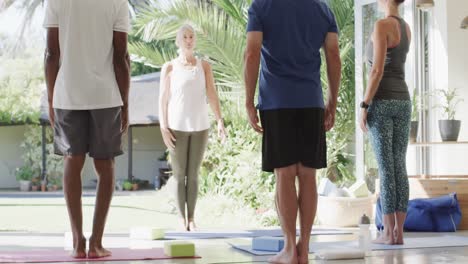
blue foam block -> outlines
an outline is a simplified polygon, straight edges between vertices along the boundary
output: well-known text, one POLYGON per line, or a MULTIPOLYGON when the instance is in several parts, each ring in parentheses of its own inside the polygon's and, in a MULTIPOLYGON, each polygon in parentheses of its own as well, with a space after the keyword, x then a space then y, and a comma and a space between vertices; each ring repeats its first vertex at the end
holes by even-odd
POLYGON ((284 246, 284 239, 281 237, 257 237, 252 239, 252 248, 253 250, 266 251, 278 252, 282 250, 284 246))

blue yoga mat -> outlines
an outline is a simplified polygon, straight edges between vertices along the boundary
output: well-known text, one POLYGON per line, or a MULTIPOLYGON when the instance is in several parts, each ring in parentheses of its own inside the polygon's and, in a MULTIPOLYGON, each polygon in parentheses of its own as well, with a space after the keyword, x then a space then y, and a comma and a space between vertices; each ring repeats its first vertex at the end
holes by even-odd
MULTIPOLYGON (((227 238, 248 237, 246 238, 266 236, 273 237, 279 237, 283 235, 281 229, 277 228, 275 229, 270 229, 248 230, 233 231, 219 230, 211 230, 189 231, 191 232, 183 231, 166 231, 165 236, 166 239, 185 239, 189 238, 194 239, 222 238, 227 238)), ((315 229, 311 231, 311 235, 333 235, 352 234, 352 231, 346 231, 334 229, 315 229)), ((299 231, 297 231, 297 235, 299 235, 299 231)))
MULTIPOLYGON (((374 251, 385 250, 411 249, 422 248, 430 248, 453 247, 468 246, 468 236, 452 235, 444 235, 440 236, 420 237, 405 238, 405 245, 390 245, 372 244, 370 248, 374 251)), ((343 249, 358 248, 358 241, 338 241, 336 242, 311 242, 308 252, 313 253, 317 251, 331 249, 343 249)), ((234 248, 255 255, 274 255, 278 252, 252 250, 251 244, 229 243, 234 248)))

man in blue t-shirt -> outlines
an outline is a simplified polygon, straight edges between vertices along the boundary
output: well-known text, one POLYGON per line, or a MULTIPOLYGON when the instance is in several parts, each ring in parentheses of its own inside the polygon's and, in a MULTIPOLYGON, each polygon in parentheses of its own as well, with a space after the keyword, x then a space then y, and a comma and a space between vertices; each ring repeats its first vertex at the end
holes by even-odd
POLYGON ((275 1, 271 0, 254 0, 249 10, 247 45, 245 53, 245 66, 246 106, 250 124, 258 132, 263 133, 262 156, 262 170, 276 173, 276 204, 285 239, 285 248, 270 260, 276 263, 307 263, 309 240, 317 204, 317 195, 315 175, 317 169, 326 167, 326 139, 325 132, 333 128, 341 73, 341 64, 338 43, 338 29, 333 14, 326 4, 318 0, 275 1), (321 62, 320 51, 323 47, 327 65, 328 81, 328 93, 326 105, 323 101, 320 73, 321 62), (261 61, 258 106, 261 122, 260 126, 254 100, 261 61), (300 237, 296 245, 296 219, 298 209, 300 213, 300 237), (295 180, 297 175, 299 179, 299 197, 296 193, 295 180))

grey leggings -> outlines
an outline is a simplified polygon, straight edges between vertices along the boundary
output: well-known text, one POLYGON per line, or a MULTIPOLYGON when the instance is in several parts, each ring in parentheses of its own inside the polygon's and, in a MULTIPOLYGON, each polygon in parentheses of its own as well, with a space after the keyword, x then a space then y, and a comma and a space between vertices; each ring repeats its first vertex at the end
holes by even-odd
POLYGON ((409 137, 411 110, 411 102, 408 100, 375 100, 370 106, 367 119, 371 142, 374 150, 379 170, 381 199, 383 214, 391 214, 397 212, 406 212, 408 203, 409 191, 409 187, 406 166, 406 155, 409 137))
POLYGON ((184 218, 186 217, 185 208, 187 204, 187 213, 188 219, 193 219, 198 192, 198 174, 207 144, 208 138, 208 130, 189 132, 185 132, 173 130, 172 131, 176 139, 175 145, 175 149, 169 151, 174 179, 175 180, 174 191, 176 199, 176 203, 178 207, 179 215, 184 218))

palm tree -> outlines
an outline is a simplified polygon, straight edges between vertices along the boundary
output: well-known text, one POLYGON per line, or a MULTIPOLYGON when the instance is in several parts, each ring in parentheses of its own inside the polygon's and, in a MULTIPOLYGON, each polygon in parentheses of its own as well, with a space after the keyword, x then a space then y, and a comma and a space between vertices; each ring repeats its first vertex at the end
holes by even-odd
POLYGON ((197 32, 198 52, 212 63, 216 77, 219 86, 231 90, 239 90, 242 86, 242 61, 245 44, 245 31, 247 20, 247 9, 251 2, 250 0, 214 0, 210 2, 204 1, 188 1, 176 0, 163 2, 162 4, 153 4, 144 11, 138 14, 134 26, 134 34, 140 39, 130 44, 130 50, 136 60, 158 67, 171 58, 175 57, 176 50, 173 44, 177 29, 183 24, 188 23, 192 24, 197 32))

